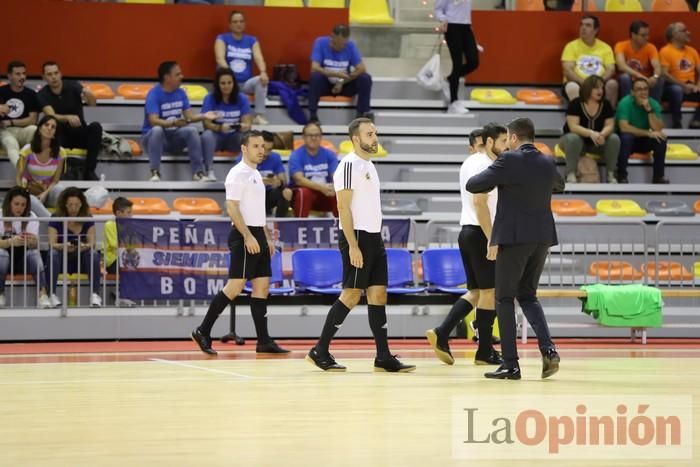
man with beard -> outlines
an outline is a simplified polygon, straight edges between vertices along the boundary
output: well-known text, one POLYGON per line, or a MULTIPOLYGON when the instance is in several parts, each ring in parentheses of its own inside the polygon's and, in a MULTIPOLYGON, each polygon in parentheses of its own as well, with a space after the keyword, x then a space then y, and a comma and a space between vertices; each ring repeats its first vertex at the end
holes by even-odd
POLYGON ((369 158, 379 150, 376 128, 371 120, 363 117, 353 120, 349 126, 349 135, 353 145, 354 151, 346 155, 339 164, 333 177, 335 191, 337 195, 341 232, 339 243, 343 264, 343 289, 339 298, 332 306, 327 316, 319 341, 310 351, 305 359, 325 371, 345 371, 346 367, 338 364, 329 352, 330 342, 352 308, 358 304, 364 289, 367 296, 369 324, 375 339, 377 355, 374 361, 374 371, 399 372, 409 372, 415 370, 415 366, 401 363, 389 350, 386 311, 388 273, 386 252, 381 235, 382 217, 380 198, 380 183, 376 169, 369 158))
POLYGON ((496 188, 487 193, 473 195, 465 189, 467 180, 490 166, 507 147, 507 129, 498 123, 490 123, 481 130, 475 130, 470 135, 470 147, 477 147, 478 142, 473 140, 481 139, 484 143, 483 149, 469 156, 463 163, 460 170, 460 190, 462 202, 461 223, 462 227, 458 239, 459 247, 467 279, 467 292, 457 300, 440 326, 426 331, 426 336, 437 356, 444 364, 453 365, 454 360, 449 347, 449 336, 456 326, 476 307, 476 326, 479 336, 479 346, 473 362, 478 365, 498 365, 502 363, 502 359, 492 345, 492 334, 495 317, 495 268, 496 246, 490 246, 492 227, 495 218, 498 195, 496 188))

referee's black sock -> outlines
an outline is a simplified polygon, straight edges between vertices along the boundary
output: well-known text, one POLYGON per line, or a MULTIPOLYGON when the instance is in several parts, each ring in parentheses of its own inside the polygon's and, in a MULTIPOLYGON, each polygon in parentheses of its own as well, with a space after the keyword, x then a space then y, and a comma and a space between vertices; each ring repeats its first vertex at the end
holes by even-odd
POLYGON ((371 330, 375 340, 378 359, 384 359, 390 357, 388 342, 388 332, 387 325, 386 310, 384 305, 368 305, 368 317, 371 330))
POLYGON ((331 340, 338 330, 346 318, 350 310, 343 302, 337 299, 331 307, 328 314, 319 340, 315 347, 318 353, 328 353, 331 340))
POLYGON ((270 340, 267 323, 267 299, 263 298, 257 298, 251 297, 249 302, 256 332, 258 342, 265 342, 270 340))
POLYGON ((219 316, 226 308, 230 304, 231 300, 225 295, 223 291, 219 291, 211 302, 206 314, 201 325, 199 327, 200 331, 206 336, 210 336, 212 328, 219 316))
POLYGON ((441 325, 436 328, 438 332, 439 337, 447 339, 456 326, 469 314, 473 307, 470 303, 462 298, 459 298, 454 304, 441 325))
POLYGON ((479 335, 478 348, 477 353, 484 355, 490 353, 492 346, 493 327, 496 316, 495 310, 489 310, 480 308, 476 310, 476 322, 479 335))

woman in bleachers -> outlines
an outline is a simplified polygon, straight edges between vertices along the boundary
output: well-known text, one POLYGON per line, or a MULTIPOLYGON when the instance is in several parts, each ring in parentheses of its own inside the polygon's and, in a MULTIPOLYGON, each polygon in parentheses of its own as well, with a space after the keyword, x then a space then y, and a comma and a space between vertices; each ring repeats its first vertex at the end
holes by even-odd
MULTIPOLYGON (((90 282, 92 291, 90 303, 92 307, 99 307, 103 304, 99 294, 100 286, 100 255, 95 248, 96 231, 94 222, 87 220, 85 221, 68 221, 66 228, 66 236, 63 235, 63 221, 53 221, 49 223, 48 233, 51 250, 51 265, 48 275, 52 294, 55 293, 59 274, 62 270, 64 250, 68 255, 67 274, 77 273, 79 268, 81 274, 87 274, 90 282)), ((61 193, 53 217, 79 217, 90 218, 91 216, 85 196, 81 190, 75 187, 68 187, 61 193)))
POLYGON ((220 115, 215 121, 204 121, 205 130, 202 136, 202 146, 204 163, 208 171, 208 177, 210 181, 217 181, 213 169, 213 159, 215 151, 226 150, 240 153, 240 134, 251 129, 251 120, 250 107, 247 96, 240 91, 239 85, 232 71, 227 68, 219 68, 216 73, 214 84, 214 90, 206 96, 203 103, 202 112, 214 111, 220 115))
POLYGON ((58 122, 55 116, 46 115, 38 122, 38 128, 34 135, 30 144, 22 148, 17 166, 16 179, 17 185, 26 187, 31 195, 31 210, 41 217, 51 217, 47 207, 54 207, 63 188, 59 181, 63 172, 64 167, 65 151, 60 147, 57 135, 58 127, 58 122))
POLYGON ((560 141, 560 146, 566 156, 566 183, 577 183, 577 170, 580 157, 585 153, 590 153, 602 156, 607 167, 607 183, 617 183, 614 172, 616 167, 620 148, 620 138, 615 132, 615 113, 611 105, 605 97, 605 84, 602 78, 593 74, 584 80, 580 89, 580 96, 571 101, 566 113, 566 123, 563 129, 564 134, 560 141))
MULTIPOLYGON (((45 285, 44 272, 44 266, 38 249, 39 241, 39 222, 35 220, 29 221, 16 221, 2 220, 0 224, 0 292, 0 307, 4 307, 6 303, 5 290, 6 277, 11 270, 15 274, 28 273, 32 275, 39 290, 39 306, 45 309, 53 305, 52 300, 49 299, 45 285)), ((25 189, 18 186, 10 189, 3 200, 2 207, 2 218, 14 217, 29 218, 37 217, 30 210, 30 193, 25 189)))

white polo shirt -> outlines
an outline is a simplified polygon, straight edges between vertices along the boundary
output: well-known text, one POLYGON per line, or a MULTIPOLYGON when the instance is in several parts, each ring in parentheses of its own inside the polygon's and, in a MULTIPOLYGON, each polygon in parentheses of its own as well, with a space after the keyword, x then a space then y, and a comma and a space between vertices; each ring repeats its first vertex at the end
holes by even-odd
MULTIPOLYGON (((465 186, 468 180, 473 176, 481 172, 490 166, 493 162, 487 154, 481 152, 470 155, 462 164, 460 170, 460 190, 462 207, 460 225, 473 225, 480 226, 474 205, 474 195, 466 190, 465 186)), ((492 224, 493 225, 496 213, 498 193, 496 188, 487 193, 487 203, 492 224)))
POLYGON ((243 161, 241 161, 230 170, 225 180, 226 196, 226 200, 236 201, 240 201, 240 210, 245 224, 250 227, 256 226, 260 227, 265 226, 266 222, 265 201, 265 187, 261 176, 258 170, 252 168, 243 161))
POLYGON ((381 232, 382 218, 380 195, 380 182, 376 169, 371 161, 366 160, 351 152, 340 161, 333 177, 335 191, 353 190, 351 209, 354 229, 373 233, 381 232))

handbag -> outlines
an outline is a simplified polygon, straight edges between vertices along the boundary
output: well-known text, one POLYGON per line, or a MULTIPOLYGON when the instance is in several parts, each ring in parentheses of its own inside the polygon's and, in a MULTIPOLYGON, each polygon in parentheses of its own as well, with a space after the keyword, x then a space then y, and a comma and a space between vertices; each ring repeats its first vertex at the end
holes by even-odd
POLYGON ((433 50, 433 52, 430 58, 420 70, 416 76, 417 82, 419 85, 428 90, 435 91, 440 91, 442 88, 444 80, 442 75, 440 54, 442 45, 442 36, 438 34, 438 40, 433 50))

